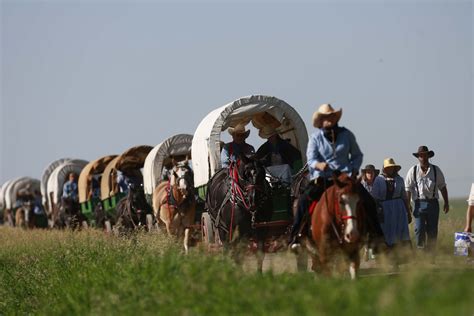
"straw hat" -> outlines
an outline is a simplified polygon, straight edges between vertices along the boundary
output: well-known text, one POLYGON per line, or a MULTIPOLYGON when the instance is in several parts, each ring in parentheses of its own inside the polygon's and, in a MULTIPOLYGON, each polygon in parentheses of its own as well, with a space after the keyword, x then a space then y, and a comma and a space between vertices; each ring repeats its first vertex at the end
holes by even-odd
POLYGON ((263 138, 267 139, 276 134, 278 134, 278 132, 274 127, 270 126, 263 126, 259 131, 259 135, 262 139, 263 138))
POLYGON ((257 129, 261 129, 265 126, 270 126, 274 128, 278 128, 281 124, 274 116, 266 112, 262 112, 264 113, 259 113, 255 114, 252 118, 252 123, 257 129))
POLYGON ((376 177, 379 174, 380 170, 375 168, 375 166, 371 164, 366 165, 362 170, 361 168, 361 172, 365 173, 365 172, 369 171, 373 171, 376 177))
POLYGON ((395 163, 394 159, 392 158, 386 158, 383 163, 383 169, 386 169, 388 167, 395 167, 397 172, 401 169, 401 166, 395 163))
POLYGON ((428 153, 428 157, 430 158, 434 156, 434 152, 432 150, 428 150, 428 147, 423 145, 421 146, 419 146, 418 151, 415 153, 413 153, 414 156, 418 158, 420 153, 428 153))
POLYGON ((246 138, 249 136, 250 132, 250 130, 246 129, 244 124, 240 123, 233 127, 229 127, 228 130, 229 134, 233 136, 234 135, 245 135, 245 139, 246 138))
POLYGON ((314 112, 312 117, 313 125, 313 126, 317 128, 321 128, 322 124, 322 119, 327 116, 333 114, 335 114, 337 118, 336 122, 338 122, 340 119, 342 115, 342 109, 337 110, 337 111, 329 104, 322 104, 317 111, 314 112))

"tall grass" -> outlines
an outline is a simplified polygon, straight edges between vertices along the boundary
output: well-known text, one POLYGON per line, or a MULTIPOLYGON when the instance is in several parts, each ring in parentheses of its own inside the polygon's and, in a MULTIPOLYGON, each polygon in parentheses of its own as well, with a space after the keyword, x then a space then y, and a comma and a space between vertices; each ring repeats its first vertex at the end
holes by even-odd
MULTIPOLYGON (((400 275, 361 277, 357 282, 351 282, 344 276, 329 278, 316 277, 311 273, 276 272, 270 269, 261 276, 242 266, 238 266, 226 256, 219 254, 210 254, 196 247, 188 256, 183 255, 179 245, 170 239, 158 234, 138 234, 131 238, 118 238, 95 231, 76 232, 60 231, 27 231, 0 227, 0 314, 45 314, 50 315, 105 314, 216 315, 231 314, 274 315, 454 315, 473 315, 474 271, 465 258, 452 257, 453 232, 462 228, 462 217, 450 219, 447 215, 441 222, 439 259, 436 265, 420 260, 406 265, 400 275)), ((271 259, 281 266, 294 265, 290 255, 279 255, 271 259)), ((288 268, 280 271, 292 271, 288 268)))

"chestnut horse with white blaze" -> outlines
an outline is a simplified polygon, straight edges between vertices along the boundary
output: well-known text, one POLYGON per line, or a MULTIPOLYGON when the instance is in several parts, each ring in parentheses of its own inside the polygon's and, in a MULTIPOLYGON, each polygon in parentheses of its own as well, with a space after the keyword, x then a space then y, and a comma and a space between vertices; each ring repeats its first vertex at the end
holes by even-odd
POLYGON ((176 163, 171 171, 170 180, 160 183, 155 189, 153 193, 153 206, 155 217, 165 224, 166 228, 168 234, 180 237, 184 236, 183 242, 186 254, 189 248, 190 229, 194 223, 196 206, 194 186, 192 169, 190 168, 187 160, 177 164, 176 163))
POLYGON ((315 207, 311 217, 312 237, 316 245, 317 253, 313 258, 313 270, 316 272, 321 272, 329 274, 328 264, 335 250, 341 250, 347 257, 349 261, 349 271, 352 279, 356 278, 360 263, 359 251, 362 245, 362 236, 366 236, 366 230, 364 218, 366 215, 362 198, 359 191, 360 186, 357 180, 344 173, 333 177, 334 184, 325 191, 315 207))

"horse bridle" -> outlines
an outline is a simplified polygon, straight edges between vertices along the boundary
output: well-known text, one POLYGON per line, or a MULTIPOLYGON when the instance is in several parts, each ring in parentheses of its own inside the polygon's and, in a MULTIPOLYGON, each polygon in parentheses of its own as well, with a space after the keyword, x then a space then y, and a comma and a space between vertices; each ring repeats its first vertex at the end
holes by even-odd
MULTIPOLYGON (((340 219, 342 231, 344 231, 346 221, 350 219, 354 219, 357 223, 357 216, 353 215, 347 216, 349 215, 342 215, 342 213, 340 210, 341 198, 344 193, 342 192, 338 192, 341 190, 336 190, 334 205, 335 211, 334 209, 335 213, 336 220, 340 219)), ((333 219, 331 219, 331 225, 337 238, 339 243, 343 245, 343 239, 342 239, 333 219)), ((325 194, 326 196, 326 205, 328 205, 327 200, 327 194, 325 194)))

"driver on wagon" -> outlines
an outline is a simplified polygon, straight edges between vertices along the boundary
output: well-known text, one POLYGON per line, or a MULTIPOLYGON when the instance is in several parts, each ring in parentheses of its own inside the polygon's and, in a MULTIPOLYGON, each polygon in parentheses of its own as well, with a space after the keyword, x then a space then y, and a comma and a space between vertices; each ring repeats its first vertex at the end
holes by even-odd
POLYGON ((63 192, 62 197, 65 199, 70 199, 74 201, 78 201, 78 190, 77 177, 76 173, 73 172, 69 173, 69 180, 63 184, 63 192))
POLYGON ((233 127, 229 127, 228 130, 229 134, 233 137, 233 141, 225 144, 221 152, 221 162, 222 168, 228 168, 231 162, 236 162, 241 154, 244 155, 251 155, 255 153, 254 147, 244 141, 247 139, 251 131, 246 129, 244 124, 240 123, 233 127))
POLYGON ((257 149, 256 158, 259 159, 263 159, 263 162, 266 167, 286 164, 290 166, 293 172, 297 171, 298 168, 303 166, 297 166, 297 162, 301 163, 301 154, 299 150, 294 147, 291 143, 281 138, 278 132, 274 127, 268 126, 264 126, 259 132, 259 136, 268 140, 257 149))

